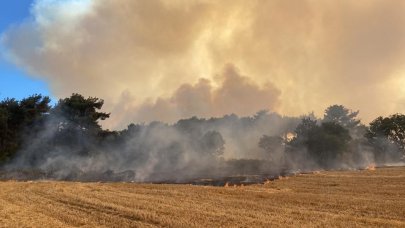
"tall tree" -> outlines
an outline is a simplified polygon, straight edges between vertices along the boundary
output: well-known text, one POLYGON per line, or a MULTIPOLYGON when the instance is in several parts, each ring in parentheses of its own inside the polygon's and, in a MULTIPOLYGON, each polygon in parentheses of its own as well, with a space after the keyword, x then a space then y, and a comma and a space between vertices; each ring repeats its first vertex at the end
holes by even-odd
MULTIPOLYGON (((338 158, 344 153, 351 139, 349 131, 336 122, 324 122, 320 125, 315 121, 308 118, 304 118, 301 123, 297 126, 296 135, 288 144, 290 150, 295 151, 304 151, 322 167, 327 168, 338 162, 338 158)), ((291 156, 295 156, 293 152, 291 156)))
POLYGON ((25 139, 36 133, 39 129, 38 125, 43 118, 45 113, 48 113, 50 109, 49 105, 50 101, 49 97, 36 94, 26 98, 25 98, 20 101, 13 99, 6 99, 0 102, 0 161, 8 160, 13 157, 16 152, 20 149, 25 139))
POLYGON ((401 114, 395 114, 388 117, 379 117, 374 120, 370 123, 370 127, 365 136, 369 141, 371 145, 375 148, 375 154, 378 160, 384 159, 385 155, 391 155, 392 158, 398 160, 405 155, 405 115, 401 114))
POLYGON ((110 114, 98 111, 103 107, 104 101, 101 99, 93 97, 85 98, 81 95, 76 93, 70 96, 69 98, 61 99, 53 109, 51 114, 60 118, 60 125, 61 129, 66 129, 73 128, 82 131, 97 133, 101 130, 101 126, 99 123, 100 120, 104 120, 109 118, 110 114))
POLYGON ((359 113, 359 110, 354 112, 348 109, 342 105, 332 105, 325 110, 324 119, 323 117, 323 122, 333 122, 337 123, 346 128, 351 129, 355 128, 356 127, 360 124, 360 120, 356 119, 359 113))

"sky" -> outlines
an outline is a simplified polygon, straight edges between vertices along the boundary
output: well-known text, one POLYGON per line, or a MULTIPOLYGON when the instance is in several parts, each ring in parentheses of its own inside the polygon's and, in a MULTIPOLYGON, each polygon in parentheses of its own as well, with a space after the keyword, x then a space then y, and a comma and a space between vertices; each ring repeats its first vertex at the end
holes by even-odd
POLYGON ((253 115, 260 110, 265 109, 287 115, 297 116, 312 112, 321 118, 328 105, 341 104, 353 110, 360 110, 360 117, 365 124, 377 117, 405 111, 405 1, 357 0, 328 1, 320 0, 193 0, 37 0, 32 5, 27 1, 2 1, 1 10, 9 14, 2 19, 2 49, 11 64, 1 66, 1 91, 9 96, 17 96, 39 92, 62 98, 76 92, 89 96, 95 96, 105 100, 104 110, 113 113, 106 125, 112 128, 125 126, 129 122, 146 122, 157 120, 172 122, 180 118, 221 116, 226 114, 253 115))
MULTIPOLYGON (((9 61, 2 55, 0 58, 0 100, 9 97, 20 99, 36 93, 50 96, 50 93, 46 82, 38 78, 35 79, 9 61)), ((4 0, 0 2, 0 33, 2 33, 10 27, 30 18, 30 11, 32 0, 4 0)))

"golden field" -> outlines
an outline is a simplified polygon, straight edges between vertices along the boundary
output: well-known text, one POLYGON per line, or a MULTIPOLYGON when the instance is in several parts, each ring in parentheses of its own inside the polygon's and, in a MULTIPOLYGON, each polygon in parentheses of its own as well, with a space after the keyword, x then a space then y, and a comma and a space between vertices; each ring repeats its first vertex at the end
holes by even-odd
POLYGON ((270 182, 263 185, 256 185, 237 187, 214 187, 183 185, 164 185, 121 183, 88 183, 66 182, 16 182, 12 181, 0 182, 0 226, 5 227, 154 227, 274 227, 280 226, 307 227, 338 227, 369 226, 405 227, 405 167, 391 167, 374 170, 327 172, 299 175, 270 182))

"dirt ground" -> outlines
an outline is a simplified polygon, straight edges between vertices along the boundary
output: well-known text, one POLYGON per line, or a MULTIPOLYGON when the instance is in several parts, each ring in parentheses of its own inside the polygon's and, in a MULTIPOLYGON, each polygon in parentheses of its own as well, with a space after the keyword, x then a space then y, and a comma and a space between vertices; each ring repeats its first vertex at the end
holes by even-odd
POLYGON ((405 227, 405 167, 391 167, 374 170, 328 172, 300 175, 269 182, 263 185, 255 185, 239 187, 215 187, 184 185, 163 185, 120 183, 87 183, 42 181, 30 182, 18 182, 12 181, 0 182, 0 227, 153 227, 157 226, 176 227, 282 227, 290 226, 297 227, 333 227, 374 226, 405 227))

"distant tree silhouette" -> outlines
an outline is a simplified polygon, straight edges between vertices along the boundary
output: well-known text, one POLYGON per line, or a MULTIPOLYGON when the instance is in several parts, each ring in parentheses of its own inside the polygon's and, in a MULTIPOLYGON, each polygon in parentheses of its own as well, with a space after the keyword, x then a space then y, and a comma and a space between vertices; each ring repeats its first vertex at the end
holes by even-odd
POLYGON ((203 136, 201 140, 202 150, 209 154, 210 155, 217 157, 223 155, 225 147, 224 148, 225 142, 225 141, 220 133, 216 131, 207 131, 203 136))
POLYGON ((379 117, 372 121, 370 125, 369 129, 365 135, 368 140, 375 150, 376 159, 383 163, 386 159, 393 160, 398 160, 405 155, 405 115, 401 114, 395 114, 388 117, 379 117))
POLYGON ((360 120, 356 119, 359 113, 359 111, 357 111, 353 112, 348 109, 342 105, 332 105, 325 110, 324 119, 323 117, 323 122, 333 122, 337 123, 346 128, 351 129, 358 126, 360 124, 360 120))
POLYGON ((321 167, 325 168, 329 167, 338 162, 337 160, 343 153, 346 149, 351 139, 350 132, 338 123, 334 122, 324 122, 318 125, 316 121, 308 118, 304 118, 295 131, 296 135, 288 144, 293 151, 306 151, 311 158, 321 167))
POLYGON ((273 161, 274 160, 273 157, 277 154, 283 153, 284 149, 284 140, 282 137, 278 136, 273 136, 263 135, 260 139, 258 144, 260 148, 261 148, 265 151, 268 158, 269 159, 273 161))

